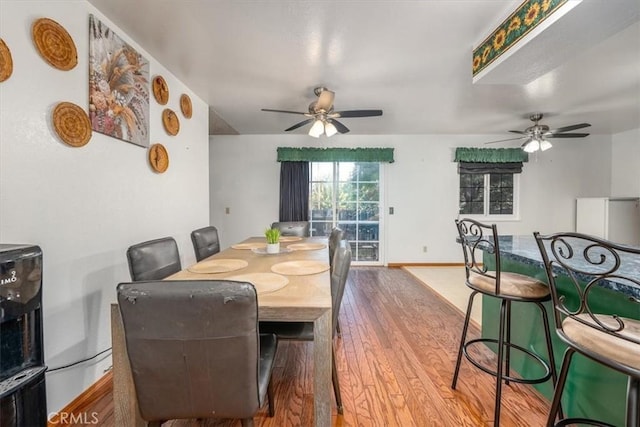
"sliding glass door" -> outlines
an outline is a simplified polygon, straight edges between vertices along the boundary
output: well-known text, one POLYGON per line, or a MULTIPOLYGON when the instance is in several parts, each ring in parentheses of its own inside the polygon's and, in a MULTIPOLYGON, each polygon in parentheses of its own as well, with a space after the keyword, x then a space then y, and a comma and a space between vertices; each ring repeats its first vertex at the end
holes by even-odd
POLYGON ((337 226, 344 230, 346 238, 351 244, 354 263, 372 265, 382 264, 381 249, 381 215, 382 211, 381 200, 381 171, 380 162, 312 162, 310 170, 310 219, 312 236, 329 236, 333 227, 337 226))

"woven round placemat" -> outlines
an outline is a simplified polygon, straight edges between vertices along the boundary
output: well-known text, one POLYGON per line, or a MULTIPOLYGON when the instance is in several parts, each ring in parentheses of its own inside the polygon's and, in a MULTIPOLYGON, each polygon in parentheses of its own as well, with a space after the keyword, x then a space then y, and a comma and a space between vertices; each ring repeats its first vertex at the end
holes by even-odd
POLYGON ((326 247, 326 245, 322 243, 296 243, 288 245, 288 248, 294 250, 315 250, 322 249, 326 247))
POLYGON ((80 147, 86 145, 89 141, 92 135, 91 123, 87 114, 81 107, 69 102, 61 102, 54 108, 52 116, 54 129, 63 142, 74 147, 80 147))
POLYGON ((173 110, 169 109, 164 109, 162 115, 162 121, 165 129, 168 134, 174 136, 178 134, 180 127, 179 120, 177 114, 173 110))
POLYGON ((231 246, 233 249, 244 250, 250 250, 260 248, 266 248, 266 243, 254 242, 249 242, 247 243, 241 243, 235 244, 231 246))
POLYGON ((11 53, 8 47, 0 37, 0 83, 6 80, 11 76, 13 69, 13 63, 11 53))
POLYGON ((298 241, 302 240, 302 237, 296 236, 280 236, 279 240, 281 243, 298 241))
POLYGON ((278 274, 289 275, 308 275, 321 273, 330 269, 329 263, 311 260, 297 260, 295 261, 288 261, 272 265, 271 271, 278 274))
POLYGON ((169 158, 168 153, 165 147, 161 144, 153 144, 149 149, 149 162, 151 166, 156 172, 160 173, 164 173, 168 169, 169 165, 169 158))
POLYGON ((258 295, 271 292, 274 292, 284 287, 289 283, 289 279, 286 277, 278 274, 270 273, 248 273, 245 274, 226 277, 225 280, 231 280, 251 283, 255 288, 258 295))
POLYGON ((35 46, 44 60, 52 66, 61 70, 67 71, 73 69, 77 64, 77 52, 75 44, 73 40, 66 30, 58 23, 48 18, 41 18, 34 21, 32 28, 32 35, 35 46))
POLYGON ((152 88, 154 97, 158 103, 162 105, 166 105, 168 101, 169 95, 169 90, 168 86, 166 82, 162 76, 158 75, 153 78, 152 88))
POLYGON ((181 111, 184 117, 188 119, 192 118, 192 105, 190 97, 186 94, 182 94, 180 98, 180 105, 181 111))
POLYGON ((205 274, 210 273, 221 273, 239 270, 248 266, 248 262, 245 260, 228 258, 230 259, 217 259, 202 261, 192 266, 188 267, 189 272, 205 274))

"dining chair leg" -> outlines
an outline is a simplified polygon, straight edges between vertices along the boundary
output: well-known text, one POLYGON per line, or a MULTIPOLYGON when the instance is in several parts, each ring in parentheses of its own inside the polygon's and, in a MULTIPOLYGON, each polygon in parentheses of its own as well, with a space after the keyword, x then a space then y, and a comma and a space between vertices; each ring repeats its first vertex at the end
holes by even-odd
POLYGON ((551 427, 554 426, 556 417, 559 412, 563 390, 568 374, 570 364, 574 351, 571 347, 568 347, 564 354, 561 368, 555 388, 547 422, 547 427, 551 427))
POLYGON ((453 378, 451 388, 455 390, 457 382, 463 351, 464 345, 466 338, 474 297, 477 293, 477 291, 473 291, 469 297, 466 314, 459 346, 456 364, 453 378))
POLYGON ((242 419, 242 427, 254 427, 254 422, 253 418, 244 418, 246 419, 242 419))
POLYGON ((640 378, 630 376, 628 380, 627 399, 626 427, 640 427, 640 378))
POLYGON ((269 416, 272 417, 275 415, 275 403, 273 391, 272 378, 270 378, 269 381, 267 388, 268 410, 269 416))
POLYGON ((340 390, 337 369, 336 364, 335 351, 332 347, 332 379, 334 392, 336 400, 337 408, 339 414, 343 414, 343 408, 340 390))
POLYGON ((336 323, 336 332, 339 338, 340 336, 341 338, 341 330, 339 320, 337 320, 336 323))
POLYGON ((507 310, 508 301, 504 299, 501 301, 500 314, 500 320, 498 336, 497 361, 496 384, 495 398, 494 421, 494 426, 498 427, 500 418, 501 406, 501 394, 503 378, 504 344, 507 310))
POLYGON ((152 422, 148 422, 147 425, 149 427, 161 427, 163 421, 150 421, 152 422))

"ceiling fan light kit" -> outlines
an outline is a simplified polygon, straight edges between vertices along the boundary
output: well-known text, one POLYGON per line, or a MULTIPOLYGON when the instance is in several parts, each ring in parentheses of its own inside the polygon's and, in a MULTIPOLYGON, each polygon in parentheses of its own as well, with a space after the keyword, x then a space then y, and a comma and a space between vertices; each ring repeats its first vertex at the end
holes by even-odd
POLYGON ((510 130, 509 132, 522 135, 518 137, 488 142, 486 144, 524 139, 526 141, 520 146, 526 153, 532 153, 538 151, 546 151, 554 146, 548 140, 548 138, 580 138, 588 136, 588 133, 568 133, 566 132, 591 126, 589 123, 583 123, 552 129, 546 125, 538 124, 543 116, 542 112, 530 115, 529 119, 534 122, 534 125, 527 128, 523 131, 515 130, 510 130))
POLYGON ((358 110, 334 111, 333 102, 336 93, 324 87, 315 87, 314 92, 318 99, 314 101, 309 105, 308 112, 301 112, 285 110, 269 109, 262 109, 262 111, 304 115, 306 119, 286 129, 285 132, 294 130, 310 123, 313 123, 308 133, 311 136, 317 138, 324 134, 329 138, 337 133, 343 134, 350 131, 344 124, 337 120, 339 118, 351 118, 381 116, 383 110, 358 110))

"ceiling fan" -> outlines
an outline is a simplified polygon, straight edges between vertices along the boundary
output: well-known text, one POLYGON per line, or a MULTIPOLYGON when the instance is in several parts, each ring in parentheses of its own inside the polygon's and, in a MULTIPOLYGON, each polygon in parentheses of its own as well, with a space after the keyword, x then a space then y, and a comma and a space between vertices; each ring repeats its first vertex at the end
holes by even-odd
POLYGON ((539 150, 544 151, 552 147, 552 145, 546 138, 579 138, 588 136, 590 133, 567 133, 567 132, 591 126, 589 123, 583 123, 566 126, 554 129, 550 129, 547 125, 538 124, 543 117, 543 113, 536 113, 529 116, 529 119, 534 122, 534 125, 527 128, 523 131, 515 130, 508 131, 522 135, 518 137, 488 142, 486 144, 523 139, 525 140, 521 146, 525 152, 532 153, 539 150))
POLYGON ((309 131, 309 135, 318 139, 323 133, 328 137, 334 136, 338 132, 342 134, 349 132, 349 129, 337 119, 342 118, 369 117, 382 115, 382 110, 356 110, 334 111, 333 101, 335 93, 325 87, 316 87, 313 92, 318 98, 309 105, 308 112, 301 112, 285 110, 269 109, 262 109, 262 111, 294 114, 303 115, 308 118, 284 130, 291 131, 313 122, 309 131))

